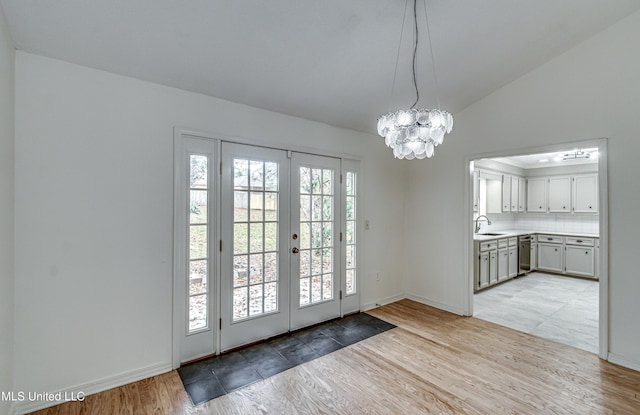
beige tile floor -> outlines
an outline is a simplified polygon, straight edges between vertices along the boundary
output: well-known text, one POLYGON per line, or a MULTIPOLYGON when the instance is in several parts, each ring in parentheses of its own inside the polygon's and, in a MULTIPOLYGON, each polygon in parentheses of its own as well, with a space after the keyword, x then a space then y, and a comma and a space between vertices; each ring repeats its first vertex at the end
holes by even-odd
POLYGON ((595 353, 598 352, 599 283, 595 281, 535 272, 480 292, 474 296, 474 317, 478 318, 595 353))

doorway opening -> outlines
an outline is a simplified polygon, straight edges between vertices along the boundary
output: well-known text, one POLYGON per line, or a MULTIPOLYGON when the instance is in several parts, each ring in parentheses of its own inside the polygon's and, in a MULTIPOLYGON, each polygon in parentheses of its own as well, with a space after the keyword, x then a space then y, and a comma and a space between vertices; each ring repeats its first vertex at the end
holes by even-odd
POLYGON ((606 139, 542 147, 515 154, 500 154, 468 158, 470 183, 469 226, 470 312, 473 316, 544 338, 606 356, 606 259, 606 139))

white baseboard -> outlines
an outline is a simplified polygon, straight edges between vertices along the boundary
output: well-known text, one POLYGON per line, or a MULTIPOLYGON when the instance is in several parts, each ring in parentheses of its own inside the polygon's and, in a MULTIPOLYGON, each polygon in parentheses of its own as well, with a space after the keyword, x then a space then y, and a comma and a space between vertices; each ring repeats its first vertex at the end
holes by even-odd
POLYGON ((411 294, 406 294, 406 298, 426 305, 456 314, 462 316, 466 315, 464 311, 446 304, 423 297, 411 294))
POLYGON ((398 301, 407 298, 403 293, 402 293, 391 296, 380 299, 375 302, 367 303, 363 305, 363 311, 367 311, 378 307, 398 301))
MULTIPOLYGON (((86 396, 107 390, 164 373, 168 372, 172 370, 171 362, 152 365, 131 371, 112 376, 106 377, 98 380, 52 392, 54 395, 59 393, 63 396, 78 396, 78 393, 82 393, 86 396)), ((54 401, 56 400, 46 401, 25 401, 16 403, 9 414, 24 414, 57 405, 64 402, 64 400, 54 401)))
POLYGON ((621 366, 637 371, 640 371, 640 362, 630 360, 622 356, 613 353, 609 353, 607 360, 612 363, 621 366))
POLYGON ((462 316, 466 316, 465 312, 461 309, 423 297, 411 294, 402 293, 380 299, 377 302, 367 303, 363 305, 363 311, 369 310, 388 304, 404 299, 409 299, 429 306, 453 313, 462 316))

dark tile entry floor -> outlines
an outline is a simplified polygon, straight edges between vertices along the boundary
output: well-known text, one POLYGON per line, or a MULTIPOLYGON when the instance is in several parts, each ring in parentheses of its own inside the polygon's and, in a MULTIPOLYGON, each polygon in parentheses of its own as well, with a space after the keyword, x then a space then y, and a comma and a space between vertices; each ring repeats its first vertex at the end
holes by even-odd
POLYGON ((194 405, 198 405, 247 385, 271 376, 388 330, 397 326, 364 313, 359 313, 280 336, 262 343, 219 356, 214 357, 187 365, 177 369, 182 381, 194 405))

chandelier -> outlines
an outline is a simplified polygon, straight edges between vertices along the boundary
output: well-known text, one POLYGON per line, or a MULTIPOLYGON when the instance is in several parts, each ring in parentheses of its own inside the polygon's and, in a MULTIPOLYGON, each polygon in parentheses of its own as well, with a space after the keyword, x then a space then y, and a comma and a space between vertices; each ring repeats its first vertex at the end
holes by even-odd
MULTIPOLYGON (((420 159, 433 157, 435 147, 443 143, 444 135, 451 132, 453 124, 453 117, 449 112, 438 109, 415 109, 419 99, 419 93, 416 74, 418 39, 417 0, 413 0, 413 12, 415 32, 414 39, 412 71, 416 100, 409 109, 390 112, 378 118, 377 126, 378 134, 385 139, 385 144, 392 149, 395 157, 399 159, 420 159)), ((437 79, 429 29, 428 17, 426 7, 426 0, 424 2, 427 34, 434 78, 434 84, 437 92, 437 79)), ((392 96, 394 90, 399 57, 400 46, 399 44, 392 90, 392 96)), ((400 38, 400 44, 402 43, 402 33, 404 29, 404 18, 400 38)))
POLYGON ((597 158, 598 153, 597 149, 593 149, 579 150, 577 149, 572 152, 563 153, 558 155, 557 158, 563 160, 563 161, 570 160, 584 159, 597 158))

